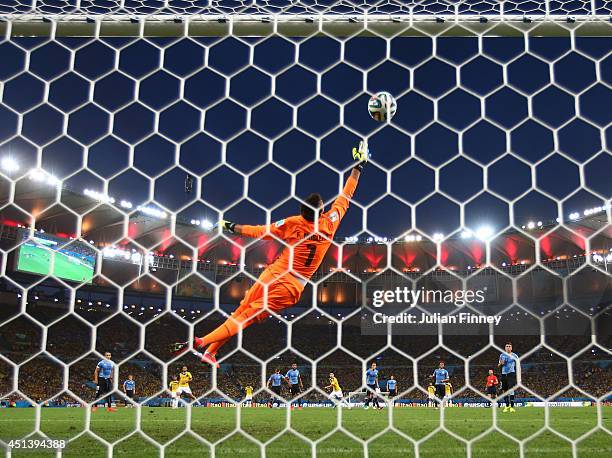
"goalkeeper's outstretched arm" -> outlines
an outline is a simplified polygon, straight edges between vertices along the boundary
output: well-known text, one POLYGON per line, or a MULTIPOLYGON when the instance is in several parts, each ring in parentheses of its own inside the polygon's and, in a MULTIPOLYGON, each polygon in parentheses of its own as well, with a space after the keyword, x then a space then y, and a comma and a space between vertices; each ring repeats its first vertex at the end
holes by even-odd
MULTIPOLYGON (((338 224, 348 209, 349 202, 354 193, 363 168, 369 159, 369 152, 367 142, 365 139, 359 143, 359 147, 352 150, 352 156, 354 163, 351 173, 345 184, 342 194, 336 200, 332 205, 332 209, 336 209, 339 213, 339 217, 336 224, 338 224)), ((238 224, 227 220, 221 220, 215 226, 220 228, 225 231, 239 235, 254 238, 260 238, 272 233, 279 238, 283 239, 283 228, 279 224, 255 226, 238 224)))

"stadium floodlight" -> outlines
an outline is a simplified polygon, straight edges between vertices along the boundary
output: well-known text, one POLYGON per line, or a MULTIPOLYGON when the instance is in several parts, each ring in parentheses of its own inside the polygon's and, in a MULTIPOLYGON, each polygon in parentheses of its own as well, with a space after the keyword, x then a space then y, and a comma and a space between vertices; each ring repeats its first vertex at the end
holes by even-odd
POLYGON ((529 221, 527 225, 527 228, 530 229, 534 229, 535 227, 535 223, 533 221, 529 221))
POLYGON ((127 209, 131 209, 133 206, 134 205, 130 202, 125 200, 121 200, 120 205, 122 207, 127 209))
POLYGON ((58 185, 60 182, 60 180, 56 177, 54 175, 48 174, 46 178, 46 183, 53 186, 58 185))
POLYGON ((111 204, 115 202, 115 199, 107 194, 98 192, 94 190, 88 189, 84 189, 83 194, 85 195, 101 202, 107 203, 111 203, 111 204))
POLYGON ((409 235, 405 236, 404 241, 407 242, 418 242, 422 240, 422 236, 418 234, 416 235, 409 235))
POLYGON ((39 169, 33 169, 29 174, 30 180, 41 183, 44 183, 52 186, 56 186, 61 182, 58 178, 51 174, 49 174, 43 170, 39 169))
POLYGON ((537 224, 538 227, 542 227, 543 224, 542 221, 538 221, 537 224))
POLYGON ((476 237, 481 240, 485 240, 490 239, 494 232, 491 226, 481 226, 476 232, 476 237))
POLYGON ((138 205, 137 210, 149 216, 157 217, 158 218, 163 219, 167 218, 167 214, 165 211, 157 209, 157 208, 145 206, 139 206, 138 205))
POLYGON ((433 240, 437 242, 438 242, 444 239, 444 235, 441 233, 434 233, 433 236, 433 240))
POLYGON ((213 223, 205 219, 201 221, 201 227, 206 230, 210 230, 214 227, 213 223))
POLYGON ((460 237, 463 239, 468 239, 472 237, 473 235, 471 231, 469 230, 465 230, 461 232, 460 237))
POLYGON ((38 182, 42 182, 44 181, 46 177, 45 173, 41 170, 37 169, 30 171, 29 178, 33 181, 38 182))
POLYGON ((611 204, 607 203, 602 206, 597 206, 592 208, 586 209, 583 212, 584 216, 589 216, 597 213, 604 212, 608 209, 611 208, 611 204))
POLYGON ((580 216, 581 215, 577 212, 574 212, 570 214, 569 217, 570 220, 577 220, 580 216))
POLYGON ((19 170, 20 167, 17 161, 13 158, 9 156, 2 158, 0 162, 0 168, 6 172, 9 173, 13 173, 19 170))

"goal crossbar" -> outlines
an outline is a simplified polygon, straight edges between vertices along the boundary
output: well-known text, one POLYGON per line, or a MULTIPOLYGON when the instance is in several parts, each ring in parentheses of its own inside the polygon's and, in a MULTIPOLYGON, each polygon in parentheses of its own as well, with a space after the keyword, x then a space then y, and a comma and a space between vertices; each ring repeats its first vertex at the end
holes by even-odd
POLYGON ((526 34, 533 36, 566 36, 570 34, 581 36, 611 36, 612 28, 609 16, 580 15, 571 17, 566 15, 537 15, 527 16, 505 15, 337 15, 186 15, 182 16, 160 15, 139 16, 126 14, 93 16, 78 14, 44 15, 39 14, 0 15, 0 32, 14 36, 219 36, 227 35, 242 36, 265 36, 276 34, 291 37, 302 37, 326 35, 338 37, 361 36, 379 36, 383 37, 404 36, 522 36, 526 34))

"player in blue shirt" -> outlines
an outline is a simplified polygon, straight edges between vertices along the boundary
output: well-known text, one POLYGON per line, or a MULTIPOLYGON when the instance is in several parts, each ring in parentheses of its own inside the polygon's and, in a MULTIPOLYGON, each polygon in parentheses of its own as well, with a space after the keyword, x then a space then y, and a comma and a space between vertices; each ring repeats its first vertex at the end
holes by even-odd
POLYGON ((280 369, 276 369, 274 374, 270 376, 267 383, 267 387, 276 395, 271 398, 269 405, 272 408, 275 404, 280 405, 280 401, 279 397, 281 396, 281 389, 283 378, 282 374, 280 373, 280 369))
MULTIPOLYGON (((108 393, 107 397, 106 397, 107 411, 112 412, 117 412, 112 406, 112 395, 114 370, 114 364, 111 359, 112 356, 110 352, 105 352, 104 359, 100 360, 97 365, 93 375, 93 380, 96 387, 96 399, 108 393)), ((92 411, 96 411, 98 407, 94 404, 92 411)))
POLYGON ((446 383, 449 382, 449 374, 445 367, 444 361, 439 361, 439 368, 435 369, 431 377, 435 379, 434 382, 435 394, 438 399, 436 401, 436 409, 440 406, 441 400, 443 400, 445 396, 445 391, 446 383))
MULTIPOLYGON (((132 399, 133 401, 135 394, 135 382, 134 378, 132 374, 128 374, 128 379, 124 381, 123 386, 123 390, 127 398, 132 399)), ((131 406, 133 406, 133 404, 128 404, 126 400, 126 407, 131 406)))
POLYGON ((511 342, 507 342, 505 345, 505 352, 500 354, 498 365, 501 369, 501 380, 502 390, 505 394, 504 400, 506 405, 503 410, 504 413, 509 411, 512 413, 516 412, 514 408, 514 388, 517 384, 517 365, 520 364, 518 355, 512 351, 513 347, 511 342))
POLYGON ((397 380, 395 379, 393 375, 391 375, 389 379, 388 381, 387 379, 387 390, 389 394, 390 397, 394 397, 397 396, 397 380))
POLYGON ((366 400, 364 405, 364 409, 368 409, 371 401, 374 408, 380 408, 379 402, 376 393, 380 391, 379 386, 379 372, 377 368, 377 364, 373 362, 370 369, 365 372, 366 383, 367 387, 367 391, 366 400))
MULTIPOLYGON (((293 363, 290 370, 289 369, 285 376, 285 379, 289 385, 291 397, 292 399, 297 397, 303 389, 303 385, 299 369, 297 368, 297 364, 293 363)), ((297 400, 299 410, 302 408, 302 404, 301 400, 297 400)), ((293 409, 293 403, 292 406, 293 409)))
POLYGON ((386 384, 389 398, 391 398, 391 402, 394 407, 395 403, 393 400, 397 395, 398 388, 397 385, 397 380, 393 377, 395 376, 391 375, 386 384))

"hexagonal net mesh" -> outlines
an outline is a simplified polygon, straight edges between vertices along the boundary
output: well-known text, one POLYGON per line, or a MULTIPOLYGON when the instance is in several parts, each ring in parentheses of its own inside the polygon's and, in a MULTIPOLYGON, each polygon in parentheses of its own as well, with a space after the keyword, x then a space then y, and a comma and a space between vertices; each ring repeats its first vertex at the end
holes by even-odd
POLYGON ((611 85, 609 3, 597 1, 385 1, 0 0, 0 294, 2 298, 0 330, 0 441, 7 455, 16 448, 52 448, 61 453, 184 456, 200 454, 391 455, 453 453, 458 455, 552 453, 606 457, 610 451, 610 322, 612 245, 610 123, 611 85), (337 230, 322 233, 318 225, 294 236, 282 231, 312 191, 320 192, 332 224, 339 218, 337 200, 353 167, 351 149, 367 138, 371 155, 337 230), (389 91, 397 101, 397 113, 389 122, 378 123, 367 114, 368 99, 378 91, 389 91), (325 246, 316 273, 304 277, 298 253, 304 239, 325 246), (278 281, 265 282, 278 257, 288 256, 290 281, 278 302, 278 281), (217 345, 218 368, 200 361, 201 350, 188 343, 198 335, 217 345), (264 226, 250 238, 212 226, 220 219, 264 226), (247 322, 230 315, 240 304, 253 305, 247 322), (504 387, 486 385, 490 369, 504 387), (191 388, 178 397, 172 381, 191 388), (107 401, 120 411, 95 411, 107 401), (373 362, 379 367, 377 379, 367 373, 373 362), (370 404, 380 404, 381 412, 362 410, 370 404), (334 388, 329 372, 335 373, 341 389, 334 388), (288 373, 295 362, 301 378, 288 373), (108 351, 113 362, 99 364, 108 351), (183 381, 183 365, 193 378, 183 381))

